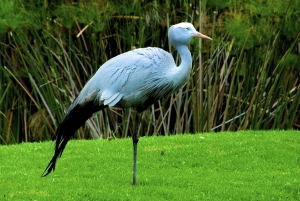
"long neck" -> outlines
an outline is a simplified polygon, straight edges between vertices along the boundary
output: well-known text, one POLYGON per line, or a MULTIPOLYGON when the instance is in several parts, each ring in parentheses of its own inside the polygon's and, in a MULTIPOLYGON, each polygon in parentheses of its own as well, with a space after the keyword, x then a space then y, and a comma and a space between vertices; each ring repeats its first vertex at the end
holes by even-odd
MULTIPOLYGON (((181 65, 180 63, 179 68, 181 68, 183 70, 186 70, 187 73, 190 73, 192 65, 192 58, 191 53, 186 45, 179 45, 181 46, 177 46, 176 48, 180 55, 181 59, 181 65)), ((184 72, 186 71, 182 71, 184 72)))
POLYGON ((181 64, 177 67, 175 69, 174 76, 176 80, 177 87, 181 87, 189 78, 191 72, 192 66, 192 57, 190 52, 187 46, 185 45, 177 45, 179 46, 175 46, 175 47, 179 53, 181 58, 181 64))

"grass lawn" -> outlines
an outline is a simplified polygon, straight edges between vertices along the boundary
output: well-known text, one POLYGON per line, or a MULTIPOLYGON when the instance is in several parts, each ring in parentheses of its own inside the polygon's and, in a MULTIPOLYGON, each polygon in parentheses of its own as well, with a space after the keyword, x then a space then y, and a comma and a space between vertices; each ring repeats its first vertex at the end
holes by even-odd
POLYGON ((215 134, 175 135, 166 137, 148 137, 140 138, 138 149, 138 159, 137 186, 132 187, 132 144, 131 139, 119 139, 110 141, 104 140, 73 140, 69 142, 63 155, 58 161, 56 171, 44 178, 40 177, 52 156, 54 143, 50 142, 38 143, 26 143, 18 145, 0 146, 0 200, 137 200, 272 200, 300 200, 300 131, 248 131, 232 133, 228 132, 215 134))

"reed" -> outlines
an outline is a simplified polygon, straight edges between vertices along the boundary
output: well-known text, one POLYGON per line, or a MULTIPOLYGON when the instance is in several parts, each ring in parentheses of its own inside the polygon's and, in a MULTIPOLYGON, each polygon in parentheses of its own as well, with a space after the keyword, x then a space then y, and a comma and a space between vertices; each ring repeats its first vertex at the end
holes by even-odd
MULTIPOLYGON (((0 21, 0 143, 5 144, 54 139, 57 126, 64 116, 66 110, 87 81, 105 61, 119 54, 135 48, 151 46, 160 47, 172 53, 176 63, 180 63, 179 55, 168 42, 167 33, 169 25, 184 21, 191 22, 204 33, 213 37, 213 42, 193 40, 189 46, 193 56, 193 71, 189 81, 179 91, 152 105, 142 115, 140 131, 141 136, 233 130, 264 129, 299 129, 300 82, 299 31, 299 22, 292 26, 288 26, 300 16, 300 11, 290 6, 295 1, 274 3, 270 2, 264 12, 260 9, 264 6, 256 2, 229 1, 226 8, 222 2, 215 1, 191 3, 187 1, 146 1, 123 2, 120 6, 119 1, 93 1, 65 3, 61 1, 41 1, 40 4, 20 0, 16 3, 5 1, 0 9, 0 13, 8 18, 0 21), (274 11, 280 17, 273 16, 274 11)), ((76 134, 75 138, 119 138, 131 136, 136 113, 133 109, 108 108, 93 116, 76 134)))

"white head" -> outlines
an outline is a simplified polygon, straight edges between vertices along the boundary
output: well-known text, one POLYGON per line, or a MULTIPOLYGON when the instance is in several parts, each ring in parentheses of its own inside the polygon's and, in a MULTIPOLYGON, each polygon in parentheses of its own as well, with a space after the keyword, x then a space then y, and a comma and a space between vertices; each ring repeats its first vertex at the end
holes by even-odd
POLYGON ((184 22, 182 23, 176 24, 171 26, 169 29, 168 35, 170 42, 174 45, 179 45, 179 44, 183 45, 187 45, 190 41, 192 37, 198 37, 200 38, 212 40, 211 38, 197 31, 191 23, 184 22))

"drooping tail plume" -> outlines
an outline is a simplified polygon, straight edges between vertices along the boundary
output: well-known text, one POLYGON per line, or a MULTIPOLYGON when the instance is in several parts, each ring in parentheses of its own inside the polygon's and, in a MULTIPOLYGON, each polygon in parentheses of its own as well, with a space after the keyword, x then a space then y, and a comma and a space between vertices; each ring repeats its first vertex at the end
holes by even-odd
POLYGON ((50 172, 55 170, 56 163, 58 158, 61 157, 67 143, 78 129, 92 116, 92 114, 107 107, 107 106, 100 105, 96 104, 92 101, 91 102, 85 103, 83 106, 78 104, 73 107, 71 106, 68 111, 66 115, 58 127, 56 133, 56 138, 55 151, 53 156, 48 165, 44 171, 42 175, 44 177, 48 175, 50 172))

